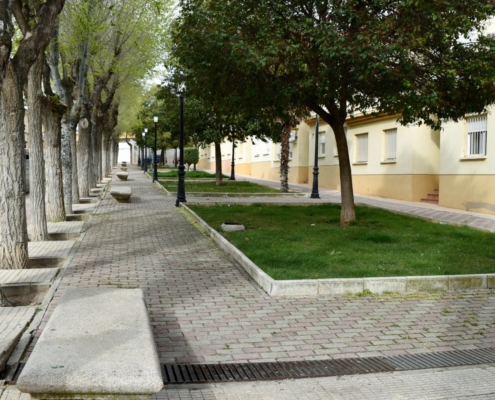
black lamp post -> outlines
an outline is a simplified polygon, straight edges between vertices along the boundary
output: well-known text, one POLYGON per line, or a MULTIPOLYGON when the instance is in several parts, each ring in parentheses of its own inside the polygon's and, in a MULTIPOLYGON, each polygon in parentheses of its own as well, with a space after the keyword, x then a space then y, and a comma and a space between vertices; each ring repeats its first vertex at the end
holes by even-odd
POLYGON ((186 202, 185 189, 185 182, 184 175, 185 177, 184 164, 184 102, 185 84, 182 84, 179 89, 180 99, 180 143, 179 141, 180 160, 178 168, 178 190, 177 195, 176 206, 179 206, 181 202, 186 202))
POLYGON ((144 128, 144 139, 145 153, 144 170, 145 174, 148 170, 147 161, 147 158, 148 152, 146 139, 147 139, 148 127, 144 128))
POLYGON ((235 141, 233 138, 232 147, 232 153, 231 170, 231 175, 229 180, 231 180, 235 181, 235 141))
POLYGON ((153 176, 153 182, 157 182, 158 181, 157 168, 157 131, 158 115, 155 114, 153 117, 153 121, 155 126, 154 148, 154 158, 153 163, 154 167, 153 176))
POLYGON ((142 132, 143 144, 141 150, 142 157, 141 158, 141 168, 144 172, 145 156, 145 133, 144 131, 142 132))
POLYGON ((315 139, 315 158, 314 162, 313 179, 313 185, 311 194, 310 198, 316 199, 320 198, 319 196, 318 181, 319 170, 318 165, 318 143, 319 121, 319 117, 317 114, 316 118, 315 139))

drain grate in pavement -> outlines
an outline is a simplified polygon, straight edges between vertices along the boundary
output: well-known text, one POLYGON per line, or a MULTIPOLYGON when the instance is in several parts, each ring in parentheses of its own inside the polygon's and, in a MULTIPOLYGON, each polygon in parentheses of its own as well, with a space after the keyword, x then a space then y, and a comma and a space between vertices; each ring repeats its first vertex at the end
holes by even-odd
POLYGON ((287 362, 283 362, 220 364, 190 364, 186 365, 174 364, 162 365, 164 384, 202 383, 228 381, 245 381, 291 379, 360 374, 411 370, 448 367, 491 363, 495 363, 495 347, 486 349, 466 350, 382 357, 354 358, 327 360, 318 360, 287 362))
MULTIPOLYGON (((382 357, 352 358, 328 360, 317 360, 286 362, 219 364, 166 364, 161 366, 164 384, 206 383, 210 382, 274 380, 323 377, 412 370, 495 363, 495 348, 485 348, 487 349, 463 350, 382 357)), ((8 373, 5 384, 15 384, 25 364, 20 362, 8 373)))

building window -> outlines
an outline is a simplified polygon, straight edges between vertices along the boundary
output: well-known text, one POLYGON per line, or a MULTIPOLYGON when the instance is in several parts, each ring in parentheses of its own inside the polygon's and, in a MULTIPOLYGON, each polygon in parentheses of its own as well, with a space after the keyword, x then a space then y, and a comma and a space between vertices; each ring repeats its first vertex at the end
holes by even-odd
POLYGON ((479 116, 471 117, 467 118, 467 157, 473 157, 486 156, 487 128, 487 116, 485 115, 483 116, 479 116))
POLYGON ((362 134, 356 135, 356 163, 367 163, 368 161, 368 133, 364 133, 366 134, 362 134))
POLYGON ((271 142, 267 140, 268 141, 264 142, 264 149, 263 153, 264 155, 268 155, 270 154, 271 142))
POLYGON ((383 161, 396 161, 397 155, 397 129, 384 130, 384 154, 383 161))
POLYGON ((318 139, 318 154, 320 157, 325 156, 326 142, 326 133, 324 132, 319 132, 318 139))
POLYGON ((290 132, 290 136, 289 140, 290 142, 294 142, 297 141, 297 130, 291 130, 290 132))

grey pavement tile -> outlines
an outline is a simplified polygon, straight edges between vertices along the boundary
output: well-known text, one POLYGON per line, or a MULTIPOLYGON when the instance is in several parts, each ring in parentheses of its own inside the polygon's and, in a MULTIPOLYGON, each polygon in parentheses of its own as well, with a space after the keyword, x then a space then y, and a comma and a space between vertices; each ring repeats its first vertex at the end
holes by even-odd
MULTIPOLYGON (((488 290, 472 293, 446 293, 433 296, 405 297, 391 299, 332 296, 317 298, 271 298, 249 279, 239 266, 190 223, 180 209, 175 207, 175 198, 166 196, 134 167, 129 166, 129 181, 112 181, 111 186, 127 185, 132 187, 133 195, 129 203, 117 203, 108 194, 99 204, 90 226, 65 273, 50 307, 55 307, 60 294, 68 287, 140 287, 144 290, 161 362, 208 363, 317 359, 430 352, 462 348, 480 348, 495 345, 495 291, 488 290)), ((426 207, 372 199, 376 205, 402 208, 404 213, 409 208, 418 213, 433 211, 426 207)), ((338 201, 338 192, 322 191, 322 199, 338 201)), ((282 201, 295 203, 309 200, 304 198, 289 198, 282 201)), ((233 200, 201 198, 202 201, 223 202, 233 200)), ((369 198, 362 196, 358 201, 371 202, 369 198)))

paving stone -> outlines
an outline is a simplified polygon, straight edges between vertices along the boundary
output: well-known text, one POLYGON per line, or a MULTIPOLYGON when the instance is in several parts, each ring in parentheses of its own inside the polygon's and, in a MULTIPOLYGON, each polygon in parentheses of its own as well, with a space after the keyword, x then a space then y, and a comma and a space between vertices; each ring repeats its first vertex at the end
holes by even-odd
MULTIPOLYGON (((368 297, 325 296, 320 298, 271 298, 246 276, 242 269, 191 224, 175 205, 175 198, 163 194, 134 166, 129 166, 129 181, 111 181, 111 187, 123 185, 132 187, 132 203, 117 203, 108 195, 101 201, 91 221, 91 226, 81 242, 55 294, 52 307, 56 306, 60 294, 68 287, 141 287, 144 291, 161 362, 209 363, 321 359, 443 351, 455 348, 481 348, 495 345, 495 290, 484 290, 474 293, 443 293, 431 298, 404 297, 391 299, 368 297)), ((356 196, 356 202, 423 215, 432 215, 430 206, 356 196)), ((319 203, 340 201, 339 192, 322 191, 319 203)), ((236 203, 263 202, 277 203, 278 199, 255 199, 235 198, 236 203)), ((235 202, 229 198, 200 199, 205 202, 235 202)), ((295 203, 308 202, 303 198, 284 198, 282 202, 295 203)), ((450 212, 442 209, 437 218, 447 218, 450 212)), ((323 390, 321 397, 327 399, 330 392, 323 390)), ((464 213, 469 221, 475 213, 464 213)), ((396 388, 392 378, 390 386, 396 388)))

